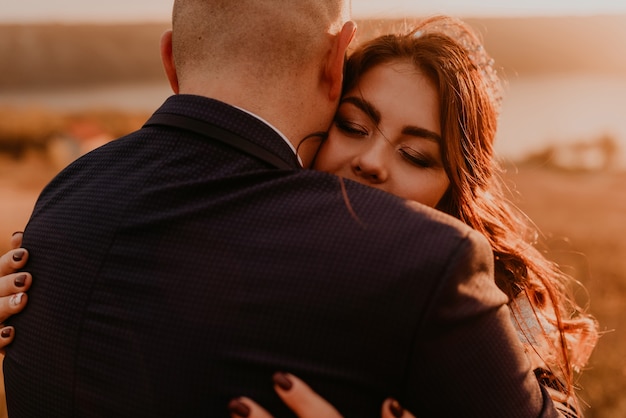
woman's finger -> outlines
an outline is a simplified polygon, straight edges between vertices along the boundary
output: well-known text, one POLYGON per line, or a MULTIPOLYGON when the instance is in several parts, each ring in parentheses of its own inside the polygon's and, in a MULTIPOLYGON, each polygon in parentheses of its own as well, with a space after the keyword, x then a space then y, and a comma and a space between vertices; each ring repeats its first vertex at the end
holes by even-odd
POLYGON ((9 326, 4 326, 0 324, 0 353, 4 355, 5 350, 4 350, 6 346, 10 344, 13 340, 15 332, 14 331, 13 327, 9 326))
POLYGON ((230 414, 231 418, 273 418, 271 414, 258 404, 249 398, 245 397, 240 397, 230 401, 228 407, 230 414))
POLYGON ((26 272, 19 272, 5 275, 0 277, 0 298, 5 296, 9 296, 18 293, 27 291, 30 287, 32 283, 32 277, 30 273, 26 272))
POLYGON ((279 372, 274 374, 273 379, 275 386, 275 390, 288 407, 294 411, 299 418, 315 418, 319 417, 332 418, 342 418, 341 414, 328 402, 315 392, 305 383, 294 375, 279 372))
POLYGON ((27 303, 28 295, 24 292, 20 292, 9 296, 0 297, 0 322, 4 322, 11 316, 23 310, 27 303))
POLYGON ((29 255, 27 250, 23 248, 19 248, 10 250, 6 253, 0 256, 0 276, 4 276, 16 272, 20 269, 24 267, 27 261, 29 255))
POLYGON ((23 232, 19 231, 14 233, 13 234, 11 238, 11 249, 16 249, 22 246, 23 232))
MULTIPOLYGON (((319 417, 332 418, 342 418, 341 414, 328 402, 315 392, 305 383, 294 375, 278 372, 273 375, 274 388, 285 404, 300 418, 315 418, 319 417)), ((232 400, 228 406, 231 418, 272 418, 271 414, 258 404, 249 398, 241 397, 232 400)), ((396 400, 389 398, 384 401, 381 410, 381 418, 416 418, 411 413, 403 409, 396 400)))
POLYGON ((382 406, 381 414, 381 418, 416 418, 412 414, 404 409, 396 400, 391 398, 387 398, 384 402, 382 406))

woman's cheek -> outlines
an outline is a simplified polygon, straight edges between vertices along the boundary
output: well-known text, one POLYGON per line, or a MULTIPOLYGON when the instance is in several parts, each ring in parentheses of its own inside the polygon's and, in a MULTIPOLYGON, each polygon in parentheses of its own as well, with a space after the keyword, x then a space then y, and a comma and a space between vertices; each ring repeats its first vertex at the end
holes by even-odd
POLYGON ((335 173, 339 167, 338 166, 340 165, 339 160, 341 155, 341 151, 336 148, 333 143, 330 143, 330 141, 326 141, 321 147, 315 162, 314 168, 318 170, 327 172, 331 173, 335 173))
POLYGON ((327 158, 325 157, 329 154, 319 153, 314 166, 314 169, 330 173, 334 173, 336 171, 334 166, 331 161, 327 158))

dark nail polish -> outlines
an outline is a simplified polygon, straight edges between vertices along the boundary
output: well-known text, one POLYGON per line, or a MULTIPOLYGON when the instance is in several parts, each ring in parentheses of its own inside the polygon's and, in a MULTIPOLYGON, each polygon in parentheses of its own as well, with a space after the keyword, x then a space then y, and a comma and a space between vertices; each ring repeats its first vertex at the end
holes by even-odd
POLYGON ((401 418, 404 412, 404 410, 396 400, 392 400, 389 406, 390 411, 394 417, 399 418, 401 418))
POLYGON ((10 328, 5 328, 0 331, 0 336, 3 338, 8 338, 10 337, 12 333, 12 329, 10 328))
POLYGON ((25 286, 25 282, 27 278, 27 275, 25 274, 20 274, 15 278, 14 283, 16 287, 20 288, 25 286))
POLYGON ((234 399, 229 402, 228 406, 228 410, 233 414, 243 418, 247 418, 250 414, 250 410, 249 407, 237 399, 234 399))
POLYGON ((22 231, 17 231, 13 233, 12 236, 12 237, 18 234, 20 234, 24 232, 22 231))
POLYGON ((273 382, 282 389, 286 391, 290 390, 292 387, 292 383, 284 373, 283 373, 278 372, 273 375, 273 382))
POLYGON ((13 255, 12 257, 15 262, 18 262, 22 260, 24 256, 25 252, 24 250, 17 250, 13 255))

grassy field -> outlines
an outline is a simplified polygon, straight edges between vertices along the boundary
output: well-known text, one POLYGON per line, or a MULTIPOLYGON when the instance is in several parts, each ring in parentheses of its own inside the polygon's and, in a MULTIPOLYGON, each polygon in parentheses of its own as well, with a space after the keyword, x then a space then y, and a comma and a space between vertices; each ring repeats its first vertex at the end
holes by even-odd
POLYGON ((586 286, 590 303, 590 311, 596 316, 604 333, 591 359, 588 370, 583 373, 579 383, 581 398, 591 406, 585 411, 585 417, 602 418, 626 416, 626 338, 622 324, 626 323, 626 217, 626 195, 623 191, 626 173, 594 172, 565 172, 539 166, 530 166, 508 171, 507 179, 515 186, 518 193, 518 205, 531 217, 546 236, 550 257, 586 286))
MULTIPOLYGON (((626 350, 626 335, 621 324, 626 322, 626 252, 626 193, 622 192, 626 177, 625 172, 568 172, 551 168, 547 165, 521 165, 508 167, 506 179, 513 191, 516 202, 536 223, 545 235, 549 255, 585 285, 590 299, 590 311, 597 317, 604 333, 586 371, 579 382, 581 399, 590 406, 584 411, 587 418, 606 418, 626 415, 626 350)), ((6 251, 11 233, 24 227, 38 193, 59 169, 41 149, 31 148, 21 153, 19 158, 0 151, 0 252, 6 251)), ((121 124, 130 130, 134 123, 126 121, 130 125, 121 124)), ((120 126, 118 121, 111 126, 120 126)))

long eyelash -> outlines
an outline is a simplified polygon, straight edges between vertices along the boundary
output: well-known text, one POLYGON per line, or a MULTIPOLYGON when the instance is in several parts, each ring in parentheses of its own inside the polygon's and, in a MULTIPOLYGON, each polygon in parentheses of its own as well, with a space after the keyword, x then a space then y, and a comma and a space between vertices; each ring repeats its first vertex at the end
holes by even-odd
POLYGON ((432 164, 431 159, 421 153, 417 152, 413 150, 409 151, 404 148, 400 148, 399 151, 402 157, 404 158, 412 164, 422 167, 430 167, 432 164))
POLYGON ((360 127, 360 125, 354 124, 342 118, 337 117, 335 120, 335 125, 341 130, 349 134, 363 136, 367 135, 368 131, 364 128, 360 127))

